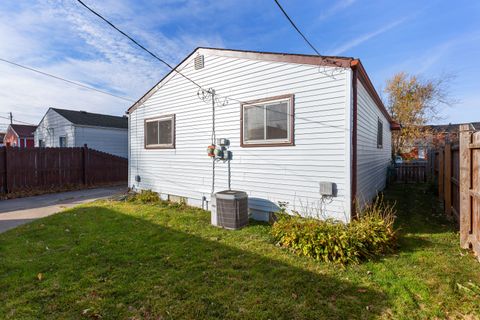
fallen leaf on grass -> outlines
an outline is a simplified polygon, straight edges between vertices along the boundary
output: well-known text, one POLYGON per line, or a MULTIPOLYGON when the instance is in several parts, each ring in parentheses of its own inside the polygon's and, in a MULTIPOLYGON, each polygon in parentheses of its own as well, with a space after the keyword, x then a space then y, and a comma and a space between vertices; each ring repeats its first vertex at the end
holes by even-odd
POLYGON ((40 282, 43 278, 43 274, 42 273, 38 273, 37 276, 37 278, 40 282))
POLYGON ((480 287, 479 287, 472 283, 469 283, 467 284, 469 287, 463 285, 459 283, 456 283, 456 284, 458 288, 459 289, 471 295, 480 295, 480 287))

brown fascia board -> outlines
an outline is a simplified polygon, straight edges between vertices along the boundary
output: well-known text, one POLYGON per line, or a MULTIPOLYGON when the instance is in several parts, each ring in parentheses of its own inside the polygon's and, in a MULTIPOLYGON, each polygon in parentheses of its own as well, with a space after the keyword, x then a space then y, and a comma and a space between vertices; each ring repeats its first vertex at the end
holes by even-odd
POLYGON ((180 68, 191 56, 197 52, 201 53, 203 52, 221 56, 239 58, 268 61, 291 63, 329 66, 336 67, 349 68, 353 58, 345 57, 323 56, 298 54, 282 53, 264 52, 256 51, 238 50, 214 48, 198 47, 179 63, 174 69, 169 72, 154 86, 128 109, 126 113, 131 113, 140 105, 155 93, 158 86, 171 74, 182 68, 180 68))
POLYGON ((216 48, 198 47, 185 58, 172 70, 168 73, 153 87, 127 110, 127 114, 132 112, 155 93, 158 86, 171 74, 180 68, 191 56, 197 52, 201 53, 203 52, 226 57, 250 59, 257 60, 280 62, 313 65, 358 69, 358 77, 376 103, 379 109, 391 124, 391 129, 394 129, 394 123, 387 111, 359 59, 355 59, 350 57, 324 56, 300 54, 266 52, 242 50, 237 50, 216 48))
POLYGON ((384 105, 381 99, 373 85, 363 65, 359 59, 354 59, 351 64, 351 68, 354 69, 356 68, 358 71, 358 78, 362 83, 376 104, 378 108, 390 123, 390 130, 400 130, 400 125, 393 120, 384 105))

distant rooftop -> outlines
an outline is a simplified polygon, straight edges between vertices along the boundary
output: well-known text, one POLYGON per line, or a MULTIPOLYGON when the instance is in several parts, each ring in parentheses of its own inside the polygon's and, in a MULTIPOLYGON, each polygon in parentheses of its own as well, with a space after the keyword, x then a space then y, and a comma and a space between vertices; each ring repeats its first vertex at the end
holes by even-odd
POLYGON ((471 124, 474 128, 474 130, 479 131, 480 131, 480 122, 473 122, 469 123, 461 123, 451 124, 453 123, 438 125, 429 125, 425 126, 437 132, 446 132, 444 133, 451 132, 456 132, 459 130, 459 126, 462 124, 471 124))
POLYGON ((27 138, 32 137, 33 139, 34 133, 35 129, 36 131, 37 126, 28 125, 12 124, 10 126, 17 134, 20 138, 27 138))
POLYGON ((50 108, 74 124, 81 125, 91 126, 106 127, 128 129, 128 119, 125 117, 108 115, 102 114, 92 113, 84 111, 78 111, 62 109, 54 108, 50 108))

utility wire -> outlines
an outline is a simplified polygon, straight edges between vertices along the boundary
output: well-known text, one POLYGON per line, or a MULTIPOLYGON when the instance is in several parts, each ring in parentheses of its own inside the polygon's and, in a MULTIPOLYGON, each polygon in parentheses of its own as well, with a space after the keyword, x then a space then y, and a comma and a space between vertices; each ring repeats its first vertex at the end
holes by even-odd
MULTIPOLYGON (((131 37, 126 33, 117 27, 112 23, 87 5, 81 0, 75 0, 92 13, 98 17, 109 25, 124 36, 128 38, 133 43, 153 57, 184 78, 195 85, 201 90, 207 92, 209 91, 193 80, 178 70, 149 50, 142 45, 137 41, 131 37)), ((306 121, 312 122, 325 125, 334 128, 340 128, 340 126, 331 125, 321 121, 313 121, 309 119, 305 118, 301 118, 297 116, 298 119, 303 119, 306 121)), ((229 96, 223 96, 215 94, 223 99, 234 101, 241 103, 245 103, 246 102, 229 96)), ((263 107, 263 105, 259 105, 251 104, 251 106, 259 107, 263 107)), ((319 54, 320 58, 326 58, 324 57, 319 54)), ((284 112, 275 111, 273 112, 284 113, 284 112)), ((318 53, 316 49, 314 50, 318 53)))
POLYGON ((276 4, 293 27, 301 36, 305 41, 317 54, 317 55, 321 56, 320 52, 319 52, 307 38, 296 25, 294 22, 287 13, 279 2, 278 0, 274 0, 276 4))
POLYGON ((123 97, 98 89, 92 87, 76 82, 51 74, 42 71, 26 66, 1 58, 0 57, 0 61, 2 61, 11 65, 31 71, 37 73, 62 81, 81 87, 85 89, 91 90, 104 94, 121 99, 126 101, 133 102, 134 102, 134 100, 123 97))
MULTIPOLYGON (((31 123, 30 123, 14 119, 12 120, 15 122, 16 122, 28 125, 36 125, 31 123)), ((8 117, 0 116, 0 118, 1 118, 9 120, 11 119, 8 117)))
POLYGON ((198 87, 203 90, 203 88, 197 83, 195 81, 184 75, 179 71, 163 59, 159 57, 130 36, 116 26, 111 22, 105 18, 100 14, 91 8, 87 5, 81 0, 77 0, 77 2, 78 2, 88 10, 95 15, 105 22, 117 31, 127 38, 137 46, 159 61, 161 62, 169 68, 177 73, 198 87))
POLYGON ((331 62, 340 67, 342 66, 335 61, 327 58, 320 54, 320 53, 315 47, 302 32, 297 26, 287 13, 279 2, 278 0, 274 0, 274 1, 283 14, 285 16, 292 26, 297 32, 304 40, 313 50, 318 56, 323 58, 327 61, 331 62))

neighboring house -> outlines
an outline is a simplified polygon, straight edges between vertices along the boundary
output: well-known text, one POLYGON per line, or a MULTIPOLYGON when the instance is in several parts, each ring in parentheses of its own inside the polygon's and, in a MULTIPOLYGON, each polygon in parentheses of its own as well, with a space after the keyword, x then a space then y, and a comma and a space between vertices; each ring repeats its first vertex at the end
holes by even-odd
POLYGON ((0 147, 4 146, 4 141, 5 133, 1 132, 0 135, 0 147))
MULTIPOLYGON (((215 112, 215 137, 229 139, 233 158, 231 162, 231 189, 248 192, 250 212, 256 216, 268 217, 267 213, 277 210, 278 201, 288 201, 288 209, 297 211, 304 215, 318 214, 349 222, 354 215, 354 198, 361 204, 372 199, 386 184, 387 168, 391 162, 391 130, 396 127, 386 110, 359 60, 351 58, 229 50, 223 49, 198 48, 182 61, 175 69, 198 84, 215 90, 218 96, 215 112), (321 181, 335 184, 335 197, 322 197, 319 190, 321 181)), ((182 199, 195 206, 203 206, 210 201, 211 189, 217 192, 228 189, 228 164, 221 161, 213 162, 207 155, 206 149, 211 143, 213 111, 209 99, 199 99, 203 94, 196 85, 176 72, 170 72, 129 109, 129 186, 137 190, 150 189, 159 193, 163 198, 182 199)))
POLYGON ((49 108, 39 124, 35 133, 35 147, 80 147, 86 144, 90 148, 127 158, 128 154, 128 121, 126 117, 115 116, 78 111, 53 108, 49 108))
POLYGON ((14 124, 10 124, 5 134, 4 139, 4 145, 7 146, 25 148, 34 148, 34 132, 37 126, 14 124))
POLYGON ((480 130, 480 122, 472 122, 470 123, 462 123, 454 124, 450 123, 445 125, 429 125, 425 127, 427 131, 425 142, 426 144, 436 146, 443 145, 447 142, 452 142, 458 140, 459 134, 459 128, 461 124, 470 124, 471 128, 476 131, 480 130))
MULTIPOLYGON (((404 159, 419 160, 428 160, 428 155, 430 150, 435 149, 440 146, 444 146, 446 143, 458 141, 459 135, 459 128, 461 123, 456 124, 449 123, 444 125, 428 125, 423 127, 423 134, 421 138, 415 140, 411 145, 406 147, 402 150, 401 155, 404 159)), ((480 122, 472 122, 470 123, 462 123, 463 124, 469 124, 474 131, 480 130, 480 122)))

